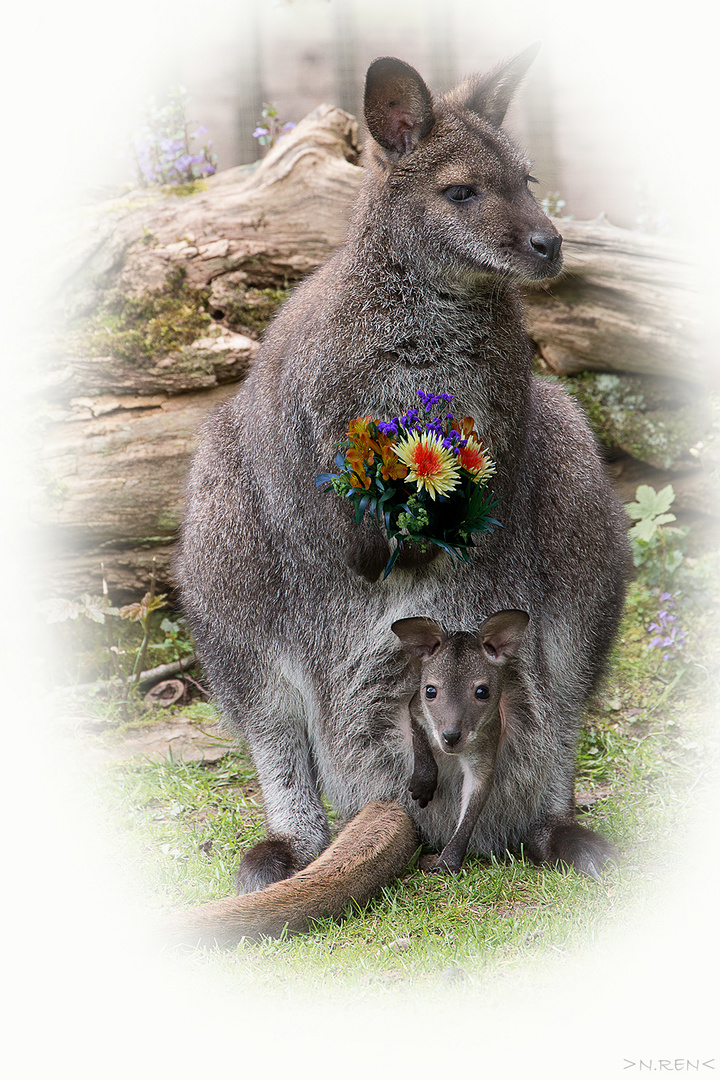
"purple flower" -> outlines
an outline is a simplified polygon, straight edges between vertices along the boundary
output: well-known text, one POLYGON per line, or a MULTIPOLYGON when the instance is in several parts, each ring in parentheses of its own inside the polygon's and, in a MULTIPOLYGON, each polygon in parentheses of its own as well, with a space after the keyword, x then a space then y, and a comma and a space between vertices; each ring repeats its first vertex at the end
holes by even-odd
POLYGON ((670 593, 663 593, 660 599, 665 603, 665 607, 657 613, 657 621, 649 624, 648 631, 657 635, 651 639, 648 648, 659 647, 671 650, 663 654, 664 661, 677 656, 686 643, 687 637, 686 633, 676 625, 677 615, 669 610, 676 605, 670 593))

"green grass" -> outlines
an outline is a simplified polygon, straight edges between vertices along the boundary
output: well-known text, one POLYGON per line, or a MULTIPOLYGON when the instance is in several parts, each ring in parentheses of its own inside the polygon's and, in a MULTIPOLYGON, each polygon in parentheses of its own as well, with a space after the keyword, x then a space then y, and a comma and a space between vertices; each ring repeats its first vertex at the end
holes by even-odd
MULTIPOLYGON (((631 590, 627 614, 604 689, 587 716, 578 751, 577 790, 587 808, 579 820, 614 841, 620 853, 620 865, 606 873, 601 884, 518 858, 468 859, 458 877, 426 875, 413 866, 363 910, 352 910, 340 925, 326 920, 304 935, 221 951, 181 951, 170 960, 184 967, 208 968, 235 987, 284 993, 340 992, 349 988, 367 1000, 406 993, 441 984, 449 994, 487 985, 509 974, 527 981, 538 966, 578 952, 611 927, 624 924, 657 893, 659 866, 670 866, 683 844, 683 830, 712 767, 715 738, 708 720, 718 696, 718 647, 713 606, 688 599, 679 611, 689 638, 682 657, 663 663, 658 649, 648 649, 647 625, 657 608, 652 593, 637 583, 631 590)), ((117 841, 119 859, 138 877, 149 903, 160 913, 231 894, 238 856, 264 836, 260 795, 249 755, 240 747, 212 766, 169 759, 114 763, 103 770, 96 781, 117 841)), ((199 723, 213 718, 212 706, 193 706, 188 710, 199 723)))

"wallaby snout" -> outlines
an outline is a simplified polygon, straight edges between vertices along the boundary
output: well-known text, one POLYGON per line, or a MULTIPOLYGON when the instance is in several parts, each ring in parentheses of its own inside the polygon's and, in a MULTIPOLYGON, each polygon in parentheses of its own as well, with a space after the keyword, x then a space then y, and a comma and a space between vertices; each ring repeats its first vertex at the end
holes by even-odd
POLYGON ((453 749, 461 739, 463 733, 459 730, 453 730, 447 729, 442 731, 442 741, 448 748, 453 749))
POLYGON ((531 234, 529 240, 530 246, 537 257, 550 263, 555 264, 559 261, 562 239, 561 235, 556 232, 552 235, 536 232, 531 234))

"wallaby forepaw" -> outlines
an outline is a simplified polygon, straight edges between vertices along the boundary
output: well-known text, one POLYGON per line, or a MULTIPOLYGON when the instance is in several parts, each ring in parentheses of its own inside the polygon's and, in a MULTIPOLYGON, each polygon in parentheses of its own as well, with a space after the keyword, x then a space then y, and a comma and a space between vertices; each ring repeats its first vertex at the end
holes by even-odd
POLYGON ((248 851, 239 865, 236 877, 236 888, 238 893, 248 893, 260 890, 273 883, 290 877, 302 868, 291 844, 282 838, 273 838, 261 842, 248 851))

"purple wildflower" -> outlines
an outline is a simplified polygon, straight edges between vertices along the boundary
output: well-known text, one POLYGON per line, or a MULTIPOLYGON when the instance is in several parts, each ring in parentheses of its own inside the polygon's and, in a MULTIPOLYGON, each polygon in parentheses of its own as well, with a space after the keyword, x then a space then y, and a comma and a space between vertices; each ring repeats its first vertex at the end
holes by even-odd
POLYGON ((674 601, 670 593, 662 593, 661 602, 665 602, 665 607, 657 613, 657 621, 650 624, 647 632, 654 632, 656 636, 651 639, 648 648, 659 647, 669 650, 662 655, 664 661, 677 657, 686 643, 687 635, 680 627, 676 625, 677 615, 669 609, 676 607, 674 601))

